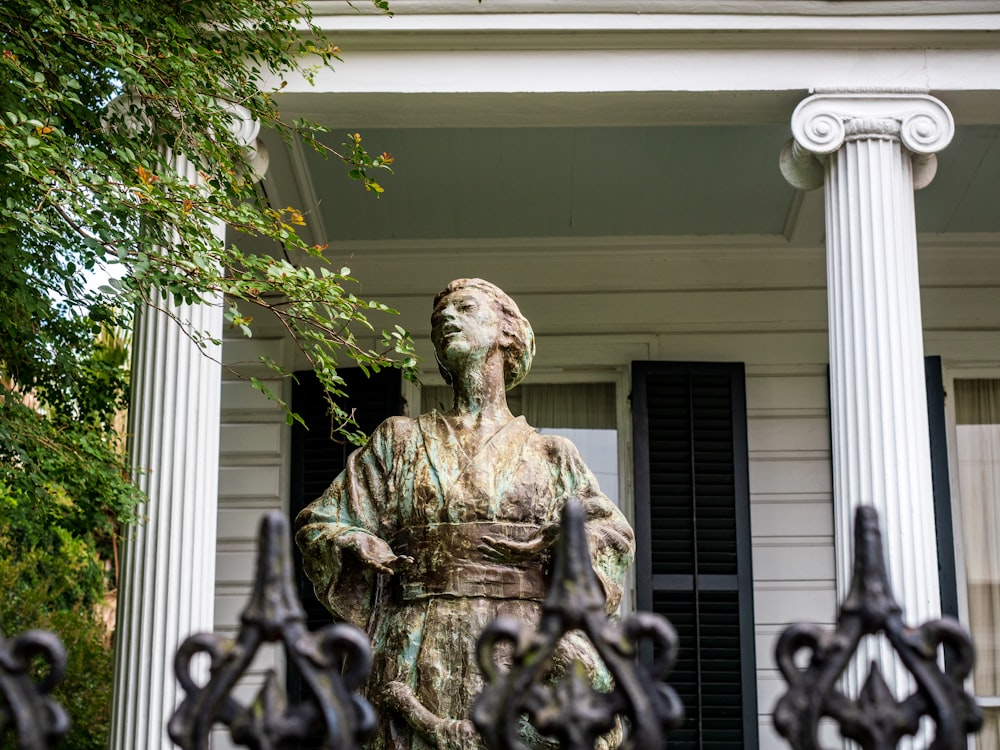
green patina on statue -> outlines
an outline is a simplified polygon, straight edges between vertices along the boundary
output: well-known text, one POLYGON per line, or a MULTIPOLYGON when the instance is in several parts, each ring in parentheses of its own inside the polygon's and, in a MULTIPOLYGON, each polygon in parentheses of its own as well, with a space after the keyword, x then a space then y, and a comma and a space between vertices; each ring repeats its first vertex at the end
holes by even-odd
MULTIPOLYGON (((496 286, 480 279, 457 279, 434 299, 432 338, 442 375, 454 388, 454 406, 449 412, 388 419, 378 427, 367 444, 349 457, 347 468, 322 496, 299 514, 296 538, 318 597, 338 620, 350 622, 369 633, 375 652, 374 668, 365 692, 380 714, 380 730, 370 746, 395 750, 482 747, 467 716, 483 684, 474 658, 475 642, 486 625, 500 615, 536 623, 545 591, 550 555, 564 502, 577 497, 587 512, 587 535, 594 567, 607 595, 607 612, 616 611, 622 595, 621 580, 634 555, 634 535, 625 518, 603 493, 572 443, 558 436, 542 435, 508 410, 505 392, 526 376, 534 354, 534 333, 514 302, 496 286)), ((585 637, 564 639, 552 670, 564 670, 576 659, 584 664, 596 686, 608 688, 610 679, 585 637)))

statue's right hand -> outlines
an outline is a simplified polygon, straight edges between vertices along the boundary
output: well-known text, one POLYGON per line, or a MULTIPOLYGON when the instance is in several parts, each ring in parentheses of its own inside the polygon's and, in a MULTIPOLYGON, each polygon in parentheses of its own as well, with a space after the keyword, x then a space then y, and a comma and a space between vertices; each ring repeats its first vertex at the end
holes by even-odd
POLYGON ((342 548, 350 550, 355 556, 365 564, 383 573, 394 574, 400 567, 413 563, 413 558, 406 556, 397 556, 386 542, 378 537, 362 532, 349 532, 341 537, 339 541, 342 548))

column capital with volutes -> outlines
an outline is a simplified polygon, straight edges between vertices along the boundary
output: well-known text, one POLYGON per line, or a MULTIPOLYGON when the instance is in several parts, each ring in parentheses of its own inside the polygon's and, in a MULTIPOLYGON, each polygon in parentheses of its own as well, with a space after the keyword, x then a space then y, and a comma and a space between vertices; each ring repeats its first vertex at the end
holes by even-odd
POLYGON ((259 135, 261 128, 260 122, 254 118, 249 110, 241 105, 231 102, 220 102, 221 106, 230 113, 229 131, 238 142, 242 145, 246 152, 248 165, 256 180, 262 179, 269 166, 269 155, 259 135))
POLYGON ((949 144, 954 134, 954 121, 950 111, 940 100, 926 93, 880 91, 876 92, 818 92, 803 100, 795 109, 791 118, 792 139, 783 149, 780 162, 783 175, 792 185, 801 189, 814 189, 823 186, 823 159, 838 150, 847 142, 859 140, 891 140, 899 142, 913 157, 914 175, 914 188, 918 189, 929 184, 936 170, 935 155, 949 144))

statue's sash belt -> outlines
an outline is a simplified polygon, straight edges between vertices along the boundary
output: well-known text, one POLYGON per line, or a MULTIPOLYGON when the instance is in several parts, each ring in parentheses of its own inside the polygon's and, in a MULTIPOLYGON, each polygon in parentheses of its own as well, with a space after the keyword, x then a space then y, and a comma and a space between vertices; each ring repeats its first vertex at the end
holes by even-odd
POLYGON ((487 536, 503 540, 526 541, 536 536, 540 530, 538 525, 491 522, 470 522, 406 527, 396 534, 392 546, 396 554, 414 556, 415 563, 399 571, 403 599, 409 601, 435 597, 478 597, 542 601, 545 597, 548 554, 540 555, 518 564, 487 559, 483 547, 483 538, 487 536))

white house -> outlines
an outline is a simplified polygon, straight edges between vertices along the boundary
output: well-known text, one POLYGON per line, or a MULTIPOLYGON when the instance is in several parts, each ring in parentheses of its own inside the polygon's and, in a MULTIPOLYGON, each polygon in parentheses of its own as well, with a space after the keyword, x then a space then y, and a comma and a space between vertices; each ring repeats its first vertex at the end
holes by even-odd
MULTIPOLYGON (((428 341, 431 298, 453 277, 489 278, 513 296, 536 330, 539 354, 518 402, 533 423, 544 428, 601 429, 579 439, 612 440, 589 454, 605 485, 635 524, 640 545, 632 602, 671 615, 686 650, 677 674, 693 720, 671 747, 782 747, 769 718, 781 684, 772 656, 773 641, 785 622, 804 619, 831 625, 849 574, 851 507, 865 501, 880 509, 896 594, 913 622, 951 611, 976 631, 980 653, 974 688, 989 716, 979 748, 1000 748, 1000 655, 994 642, 1000 586, 1000 165, 1000 1, 985 0, 394 0, 392 18, 340 1, 318 0, 313 8, 345 59, 311 85, 290 78, 280 109, 329 125, 331 145, 359 130, 372 150, 392 152, 397 168, 377 202, 343 177, 339 165, 263 137, 271 162, 262 187, 275 205, 303 208, 312 237, 361 281, 360 293, 396 307, 424 357, 425 393, 390 379, 356 385, 363 419, 436 404, 440 384, 428 341)), ((186 347, 179 333, 150 317, 143 328, 137 391, 137 443, 148 466, 149 521, 128 550, 124 599, 120 606, 120 689, 115 708, 117 747, 169 747, 161 726, 178 700, 169 665, 178 640, 194 630, 235 630, 252 577, 255 527, 262 512, 310 501, 335 467, 322 431, 292 432, 279 408, 186 347)), ((250 363, 263 353, 299 370, 295 349, 277 330, 250 339, 226 339, 222 360, 250 363)), ((305 377, 291 398, 306 411, 314 396, 305 377)), ((198 311, 221 330, 220 309, 198 311)))

